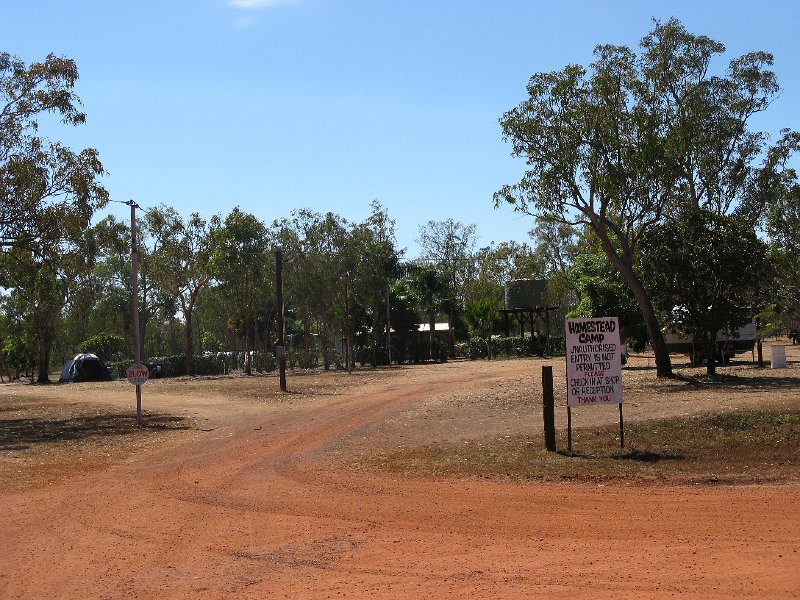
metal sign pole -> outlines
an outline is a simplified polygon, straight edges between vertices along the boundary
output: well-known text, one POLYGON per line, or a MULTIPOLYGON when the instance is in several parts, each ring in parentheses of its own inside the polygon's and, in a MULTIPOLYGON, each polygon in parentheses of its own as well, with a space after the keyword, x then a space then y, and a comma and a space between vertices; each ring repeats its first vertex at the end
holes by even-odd
POLYGON ((571 415, 570 399, 569 384, 569 379, 568 375, 569 371, 569 353, 568 348, 565 354, 565 372, 567 375, 567 387, 566 391, 567 395, 567 429, 568 451, 570 453, 572 453, 572 438, 571 415))
POLYGON ((621 448, 625 449, 624 448, 624 431, 623 410, 623 405, 620 401, 619 405, 619 411, 620 433, 620 438, 621 448))

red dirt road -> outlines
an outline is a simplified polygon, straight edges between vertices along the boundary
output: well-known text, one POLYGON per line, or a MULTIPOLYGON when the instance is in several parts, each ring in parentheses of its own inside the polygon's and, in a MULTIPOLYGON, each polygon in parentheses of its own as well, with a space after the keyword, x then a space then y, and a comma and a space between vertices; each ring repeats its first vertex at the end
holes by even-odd
MULTIPOLYGON (((737 487, 640 487, 581 485, 541 485, 397 477, 340 468, 332 456, 343 439, 352 439, 435 393, 451 393, 472 384, 461 370, 420 369, 409 379, 378 380, 348 391, 285 405, 251 406, 230 416, 208 408, 210 428, 107 468, 43 487, 0 494, 0 598, 512 598, 800 598, 800 496, 796 485, 737 487)), ((521 362, 501 370, 499 377, 531 369, 521 362)))

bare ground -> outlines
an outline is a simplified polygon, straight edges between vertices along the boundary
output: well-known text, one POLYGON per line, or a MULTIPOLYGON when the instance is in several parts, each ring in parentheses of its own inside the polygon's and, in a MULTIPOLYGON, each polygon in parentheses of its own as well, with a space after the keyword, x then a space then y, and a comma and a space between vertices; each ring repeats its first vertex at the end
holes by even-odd
MULTIPOLYGON (((541 431, 540 366, 554 364, 559 430, 565 427, 563 362, 538 359, 403 367, 371 372, 290 374, 290 394, 279 395, 275 376, 157 380, 144 385, 145 428, 135 430, 133 387, 125 382, 44 387, 17 383, 0 385, 0 598, 117 598, 534 597, 649 598, 673 595, 686 598, 800 597, 800 517, 796 462, 771 485, 648 485, 646 481, 557 483, 395 473, 382 468, 381 461, 400 451, 438 442, 444 448, 509 439, 541 431)), ((800 387, 800 347, 789 347, 789 369, 761 370, 745 362, 721 369, 722 383, 691 379, 700 369, 677 367, 683 379, 656 381, 649 357, 635 356, 624 371, 626 420, 632 423, 657 418, 751 409, 797 409, 800 387)), ((577 446, 588 430, 616 423, 616 409, 593 407, 573 412, 577 446)))

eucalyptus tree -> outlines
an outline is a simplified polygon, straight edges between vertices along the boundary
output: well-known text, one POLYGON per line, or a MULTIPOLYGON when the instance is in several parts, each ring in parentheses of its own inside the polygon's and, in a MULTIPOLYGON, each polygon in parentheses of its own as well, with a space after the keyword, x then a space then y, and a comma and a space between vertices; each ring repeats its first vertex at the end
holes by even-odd
POLYGON ((512 155, 525 158, 529 170, 518 184, 504 187, 494 195, 495 206, 508 202, 521 212, 591 228, 615 269, 622 275, 640 307, 655 354, 659 377, 672 374, 669 355, 653 305, 636 266, 644 236, 684 205, 709 207, 722 214, 735 210, 764 177, 763 170, 773 166, 754 167, 765 148, 766 136, 749 131, 750 118, 767 108, 778 92, 770 54, 756 51, 731 60, 725 74, 711 74, 712 59, 724 51, 724 45, 707 37, 690 34, 676 19, 660 22, 641 40, 639 56, 626 46, 598 45, 590 69, 572 64, 559 71, 533 74, 527 86, 528 98, 501 118, 504 139, 512 143, 512 155))
POLYGON ((0 295, 0 354, 2 358, 1 365, 10 379, 14 378, 18 379, 23 376, 32 376, 36 363, 36 351, 28 303, 19 294, 12 290, 9 294, 0 295))
POLYGON ((87 149, 76 153, 68 147, 40 136, 38 120, 43 114, 57 114, 65 125, 77 125, 85 122, 85 115, 79 110, 80 100, 73 90, 78 77, 77 67, 72 60, 49 55, 44 62, 27 65, 7 53, 0 53, 0 252, 6 254, 0 264, 0 278, 27 300, 34 322, 34 331, 38 339, 38 381, 48 382, 49 356, 57 323, 65 302, 67 281, 64 275, 95 209, 103 207, 109 196, 97 179, 105 172, 95 150, 87 149))
POLYGON ((37 382, 48 383, 51 352, 63 320, 65 307, 79 280, 86 271, 92 267, 92 257, 88 255, 89 249, 78 240, 60 240, 57 250, 40 253, 21 246, 13 247, 0 257, 0 267, 3 273, 0 282, 14 296, 24 303, 26 310, 25 322, 29 337, 36 345, 37 382))
POLYGON ((574 317, 597 317, 612 315, 619 317, 620 335, 630 350, 641 351, 648 341, 648 333, 639 307, 629 288, 619 272, 614 269, 604 252, 599 248, 599 244, 590 242, 583 246, 567 276, 575 295, 575 305, 565 307, 565 316, 574 317))
POLYGON ((36 378, 39 383, 45 383, 49 381, 48 375, 50 352, 56 327, 60 318, 66 293, 64 287, 66 282, 59 276, 55 265, 50 261, 41 262, 31 251, 18 247, 12 249, 3 256, 3 271, 10 279, 3 281, 3 286, 11 289, 10 295, 19 305, 24 306, 22 338, 29 340, 28 345, 35 353, 37 372, 36 378))
POLYGON ((429 358, 435 358, 435 344, 436 338, 435 327, 437 314, 446 306, 451 298, 449 283, 440 271, 433 266, 423 263, 411 264, 407 277, 408 288, 420 312, 427 316, 429 328, 429 358))
POLYGON ((720 215, 711 209, 687 210, 685 217, 670 222, 650 233, 646 240, 648 250, 644 257, 644 266, 649 278, 649 288, 656 302, 666 310, 674 308, 673 327, 701 344, 704 350, 708 374, 715 374, 718 332, 734 333, 736 329, 752 319, 752 309, 772 269, 767 258, 767 244, 758 237, 750 224, 738 216, 720 215), (675 244, 676 239, 682 240, 682 244, 675 244))
POLYGON ((465 301, 464 306, 466 320, 473 333, 482 337, 490 337, 494 334, 496 322, 504 305, 504 291, 510 280, 536 278, 541 277, 544 271, 543 261, 528 244, 509 241, 481 248, 473 255, 474 271, 473 277, 464 284, 465 301))
POLYGON ((334 355, 330 337, 339 329, 336 324, 344 313, 345 274, 343 257, 347 236, 347 221, 332 212, 322 214, 306 209, 292 211, 291 217, 276 221, 273 225, 274 238, 284 251, 286 262, 284 277, 287 306, 291 306, 303 326, 304 366, 312 366, 315 351, 313 337, 315 326, 319 330, 324 369, 328 369, 334 355))
MULTIPOLYGON (((134 338, 131 315, 132 305, 132 281, 130 255, 131 230, 129 224, 111 215, 97 223, 92 232, 97 241, 98 256, 95 274, 100 289, 96 293, 96 308, 92 317, 98 324, 102 322, 106 324, 105 330, 109 332, 122 326, 132 348, 134 338)), ((140 327, 140 350, 143 360, 151 350, 146 342, 151 323, 159 315, 170 317, 175 311, 174 300, 169 291, 160 285, 159 277, 163 268, 156 257, 161 254, 165 239, 160 233, 161 219, 159 210, 149 209, 144 212, 137 222, 138 272, 138 308, 140 327)))
POLYGON ((401 254, 396 250, 395 222, 377 200, 371 204, 371 213, 365 221, 352 227, 348 237, 349 256, 352 261, 357 302, 362 305, 364 314, 368 321, 365 325, 365 333, 370 342, 372 367, 378 364, 378 348, 383 347, 388 361, 391 347, 391 284, 395 277, 401 254))
POLYGON ((572 270, 575 265, 581 250, 581 230, 571 225, 561 222, 546 218, 539 218, 534 228, 529 233, 534 245, 534 252, 536 256, 542 263, 542 277, 547 279, 547 291, 545 300, 549 306, 557 306, 565 314, 576 307, 579 301, 575 282, 571 276, 572 270))
POLYGON ((109 196, 96 179, 105 172, 95 150, 87 149, 77 153, 57 142, 52 142, 38 135, 40 116, 47 113, 59 116, 64 124, 75 126, 85 122, 85 114, 79 110, 80 100, 73 90, 79 75, 74 60, 48 55, 44 62, 25 65, 21 60, 6 53, 0 53, 0 251, 7 251, 13 247, 23 247, 40 255, 44 249, 52 250, 64 235, 74 236, 87 227, 94 210, 103 206, 109 196))
POLYGON ((270 283, 270 267, 273 263, 269 231, 256 217, 236 207, 222 220, 218 217, 212 218, 214 251, 211 260, 211 272, 216 280, 222 285, 227 293, 231 303, 229 310, 229 327, 242 335, 244 339, 246 356, 245 363, 245 372, 250 375, 252 371, 251 353, 254 345, 254 325, 257 308, 266 295, 266 288, 270 283))
POLYGON ((201 293, 211 280, 211 258, 214 254, 216 238, 213 225, 204 219, 197 213, 193 213, 185 220, 172 208, 163 206, 147 210, 146 219, 153 237, 157 240, 156 248, 152 255, 153 269, 152 276, 157 285, 177 301, 184 319, 186 351, 186 370, 189 375, 194 374, 193 361, 194 350, 193 335, 193 316, 201 293))
POLYGON ((133 323, 131 305, 130 228, 124 223, 111 215, 98 222, 87 231, 85 244, 89 245, 94 258, 91 269, 87 269, 76 281, 75 289, 68 302, 66 320, 69 329, 70 349, 74 351, 76 343, 101 333, 118 333, 124 336, 127 348, 133 349, 133 323))
MULTIPOLYGON (((766 216, 766 230, 769 236, 770 252, 776 271, 776 287, 770 299, 777 314, 777 322, 773 324, 775 329, 793 332, 795 341, 800 330, 800 182, 794 169, 788 168, 774 182, 777 193, 771 198, 766 216)), ((797 135, 794 140, 795 145, 800 143, 797 135)))
MULTIPOLYGON (((465 225, 451 218, 441 221, 430 221, 419 229, 420 236, 417 240, 425 254, 424 258, 440 270, 448 284, 451 301, 448 305, 448 322, 451 332, 453 331, 454 317, 464 302, 464 286, 474 275, 474 263, 472 259, 477 237, 475 224, 465 225)), ((454 336, 450 335, 450 355, 454 354, 454 336)))

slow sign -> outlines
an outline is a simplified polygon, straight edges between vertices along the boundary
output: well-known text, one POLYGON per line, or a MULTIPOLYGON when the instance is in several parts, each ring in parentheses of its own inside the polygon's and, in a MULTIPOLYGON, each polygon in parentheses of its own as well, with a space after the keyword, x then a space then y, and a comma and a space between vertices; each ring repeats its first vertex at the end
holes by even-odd
POLYGON ((146 383, 149 378, 149 370, 146 365, 139 363, 134 363, 127 368, 127 378, 129 382, 136 385, 140 385, 146 383))

